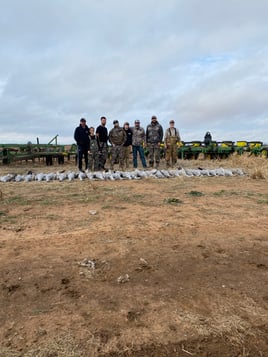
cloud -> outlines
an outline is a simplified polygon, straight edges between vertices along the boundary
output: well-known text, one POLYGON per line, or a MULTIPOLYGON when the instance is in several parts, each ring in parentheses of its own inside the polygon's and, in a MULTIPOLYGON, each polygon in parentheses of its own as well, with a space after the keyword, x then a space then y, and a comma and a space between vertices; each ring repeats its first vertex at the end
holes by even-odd
POLYGON ((1 142, 31 141, 38 136, 46 143, 56 134, 67 143, 73 142, 73 131, 82 116, 86 117, 92 126, 97 126, 101 115, 107 115, 109 127, 115 118, 132 122, 138 117, 146 127, 152 114, 156 114, 165 128, 171 116, 175 119, 184 137, 198 136, 202 139, 205 131, 211 128, 218 137, 230 135, 240 137, 244 135, 249 140, 266 140, 268 133, 266 120, 268 47, 266 43, 268 29, 266 17, 268 6, 266 1, 249 2, 228 0, 220 3, 213 0, 168 0, 164 3, 159 0, 128 2, 121 0, 109 0, 67 2, 62 0, 48 1, 12 0, 1 7, 0 24, 0 106, 1 142))

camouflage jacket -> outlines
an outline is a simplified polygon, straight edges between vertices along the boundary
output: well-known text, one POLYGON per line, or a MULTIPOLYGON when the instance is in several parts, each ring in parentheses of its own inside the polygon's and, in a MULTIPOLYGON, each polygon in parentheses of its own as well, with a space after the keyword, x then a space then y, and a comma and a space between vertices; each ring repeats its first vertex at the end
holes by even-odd
POLYGON ((133 127, 132 130, 133 134, 132 139, 132 145, 137 146, 142 146, 145 141, 146 137, 144 129, 142 127, 136 128, 138 127, 133 127))
POLYGON ((163 139, 163 129, 161 125, 157 122, 154 124, 152 124, 152 123, 147 126, 146 133, 146 143, 150 143, 154 144, 161 143, 163 139))
POLYGON ((126 140, 126 133, 124 129, 120 127, 116 127, 112 129, 111 129, 109 133, 109 140, 112 145, 114 145, 119 146, 124 144, 126 140))

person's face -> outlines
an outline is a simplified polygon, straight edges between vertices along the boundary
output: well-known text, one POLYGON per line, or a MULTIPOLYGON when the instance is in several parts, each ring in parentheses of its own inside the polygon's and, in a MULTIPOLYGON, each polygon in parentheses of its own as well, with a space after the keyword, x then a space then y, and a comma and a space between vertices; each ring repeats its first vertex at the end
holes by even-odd
POLYGON ((86 125, 86 121, 81 121, 80 123, 82 127, 85 127, 86 125))
POLYGON ((114 127, 117 128, 119 127, 119 123, 118 122, 114 124, 114 127))
POLYGON ((135 127, 138 128, 140 127, 140 123, 135 123, 135 127))
POLYGON ((170 127, 174 127, 174 124, 176 123, 172 122, 170 123, 170 127))
POLYGON ((106 118, 102 118, 101 121, 101 125, 105 126, 106 124, 106 118))
POLYGON ((129 126, 130 125, 126 124, 124 125, 124 129, 128 130, 129 128, 129 126))
POLYGON ((94 134, 94 128, 90 128, 89 131, 91 136, 95 135, 94 134))
POLYGON ((156 117, 152 117, 151 122, 155 124, 156 123, 157 119, 156 117))

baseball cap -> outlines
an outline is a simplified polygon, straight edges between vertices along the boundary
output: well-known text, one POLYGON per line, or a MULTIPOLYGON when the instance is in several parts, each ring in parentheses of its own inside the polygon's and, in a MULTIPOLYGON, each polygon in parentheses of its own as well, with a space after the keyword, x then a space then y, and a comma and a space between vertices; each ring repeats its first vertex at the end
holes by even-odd
POLYGON ((81 117, 80 122, 86 122, 86 121, 83 117, 82 119, 81 117))
POLYGON ((114 120, 113 123, 114 124, 116 124, 120 122, 118 120, 114 120))
POLYGON ((140 122, 140 120, 135 120, 135 124, 139 124, 140 122))

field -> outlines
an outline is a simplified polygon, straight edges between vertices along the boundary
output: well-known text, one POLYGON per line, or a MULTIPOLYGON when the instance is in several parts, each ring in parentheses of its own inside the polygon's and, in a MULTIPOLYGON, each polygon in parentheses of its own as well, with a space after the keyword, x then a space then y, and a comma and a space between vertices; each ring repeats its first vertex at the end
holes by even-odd
MULTIPOLYGON (((97 356, 264 357, 268 355, 268 160, 260 158, 235 157, 221 161, 179 161, 182 167, 240 167, 246 172, 246 176, 224 177, 186 177, 114 181, 14 182, 0 184, 0 268, 1 279, 0 292, 0 356, 38 356, 42 357, 97 356)), ((7 166, 0 165, 0 176, 5 173, 46 172, 73 168, 75 164, 47 167, 42 163, 21 163, 7 166)))

